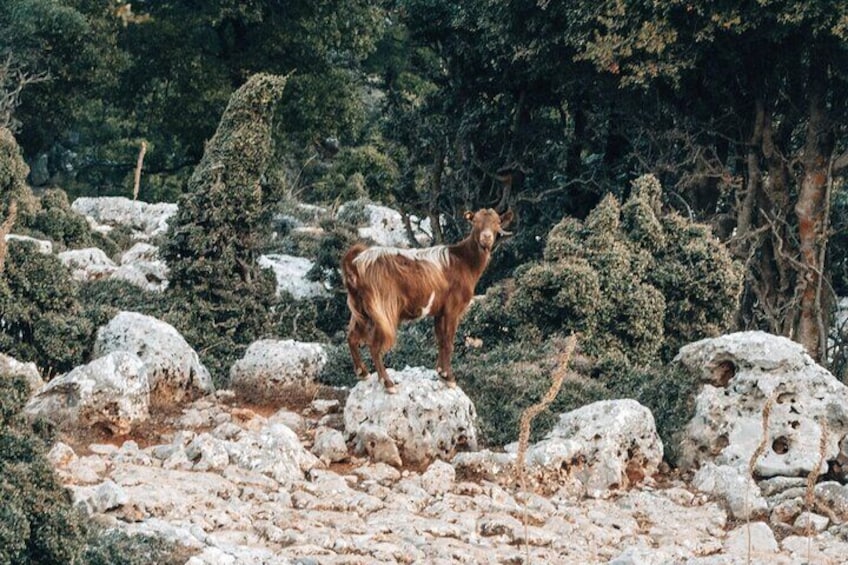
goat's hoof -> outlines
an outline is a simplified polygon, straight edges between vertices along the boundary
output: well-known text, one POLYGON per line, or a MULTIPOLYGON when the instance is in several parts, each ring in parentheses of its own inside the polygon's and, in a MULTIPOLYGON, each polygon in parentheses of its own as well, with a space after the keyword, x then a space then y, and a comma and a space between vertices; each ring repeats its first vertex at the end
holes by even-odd
POLYGON ((457 384, 455 380, 446 380, 445 383, 448 388, 455 389, 457 386, 457 384))
POLYGON ((386 386, 384 391, 388 394, 392 395, 397 394, 397 390, 395 386, 391 385, 392 386, 386 386))

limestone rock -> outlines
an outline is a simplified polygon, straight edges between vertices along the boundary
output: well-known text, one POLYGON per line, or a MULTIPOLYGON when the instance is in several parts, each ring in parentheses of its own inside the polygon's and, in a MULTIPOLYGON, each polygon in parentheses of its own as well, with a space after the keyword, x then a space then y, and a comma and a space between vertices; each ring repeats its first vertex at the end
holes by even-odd
POLYGON ((166 263, 159 258, 158 247, 142 242, 138 242, 121 256, 120 264, 112 274, 110 278, 123 280, 150 291, 159 292, 164 291, 168 285, 169 270, 166 263))
POLYGON ((276 400, 293 393, 304 393, 315 384, 315 379, 327 361, 326 347, 321 344, 288 340, 268 340, 256 341, 250 345, 242 358, 230 368, 230 387, 241 395, 255 401, 276 400))
MULTIPOLYGON (((363 239, 371 239, 378 245, 394 247, 410 247, 409 241, 401 213, 388 207, 369 203, 353 202, 346 203, 340 207, 337 216, 342 217, 349 212, 349 208, 353 206, 362 206, 367 218, 367 225, 358 228, 359 237, 363 239)), ((413 233, 416 240, 422 246, 428 246, 434 244, 429 218, 421 219, 410 215, 410 222, 413 227, 413 233)))
POLYGON ((312 261, 306 258, 280 254, 269 254, 259 256, 258 263, 262 268, 271 269, 274 273, 277 283, 277 294, 284 292, 291 294, 295 299, 302 300, 324 295, 328 295, 328 291, 320 282, 309 280, 307 275, 314 265, 312 261))
POLYGON ((848 432, 848 389, 809 356, 801 345, 786 338, 756 331, 735 333, 690 344, 682 348, 675 361, 700 373, 704 384, 697 397, 695 415, 687 425, 681 447, 681 466, 692 468, 708 461, 747 469, 750 460, 762 439, 763 413, 768 402, 768 444, 755 463, 754 472, 759 477, 805 477, 816 468, 820 474, 827 472, 829 462, 848 461, 848 453, 841 453, 839 442, 848 432), (822 462, 819 447, 823 431, 822 424, 826 424, 828 437, 822 462))
POLYGON ((31 362, 27 363, 21 362, 10 356, 0 353, 0 378, 4 378, 20 376, 24 377, 29 389, 30 394, 34 394, 44 386, 44 382, 35 364, 31 362))
POLYGON ((154 318, 137 313, 124 311, 119 313, 107 324, 98 330, 93 353, 98 356, 117 351, 129 351, 139 356, 144 363, 150 384, 151 404, 155 406, 172 406, 198 395, 213 392, 213 386, 209 372, 201 363, 197 354, 173 326, 154 318))
POLYGON ((94 281, 109 278, 118 268, 116 264, 108 257, 104 251, 98 248, 88 248, 64 251, 59 253, 58 257, 63 264, 71 271, 72 278, 79 281, 94 281))
POLYGON ((740 520, 748 520, 763 516, 768 512, 768 504, 762 495, 759 487, 753 479, 738 468, 725 465, 720 466, 710 463, 705 463, 696 473, 693 479, 693 486, 699 490, 726 502, 733 517, 740 520))
POLYGON ((24 410, 27 414, 46 418, 61 426, 103 427, 115 434, 126 434, 136 425, 147 420, 149 416, 149 385, 145 365, 136 354, 117 350, 52 380, 29 401, 24 410))
POLYGON ((768 556, 778 552, 779 548, 773 532, 765 522, 752 522, 737 527, 728 533, 724 545, 725 551, 733 556, 744 557, 750 555, 755 555, 758 562, 766 562, 768 556))
POLYGON ((312 451, 317 457, 326 463, 333 463, 343 461, 349 458, 347 447, 342 433, 334 429, 324 427, 316 430, 312 451))
POLYGON ((370 425, 382 429, 395 443, 404 463, 413 465, 425 463, 437 458, 448 460, 460 449, 476 449, 475 410, 469 398, 458 388, 450 388, 439 378, 434 370, 407 367, 404 371, 388 370, 396 386, 397 394, 387 394, 381 382, 374 376, 357 384, 351 391, 344 410, 345 431, 348 437, 360 436, 360 428, 370 425))
POLYGON ((132 229, 136 239, 148 239, 166 232, 168 227, 168 221, 176 213, 178 208, 176 204, 166 203, 155 203, 151 204, 139 201, 134 201, 124 197, 83 197, 75 200, 71 206, 72 210, 85 216, 92 228, 98 231, 107 232, 118 226, 126 226, 132 229))
POLYGON ((543 441, 536 443, 528 452, 528 459, 531 464, 546 466, 567 464, 571 467, 570 473, 581 481, 590 495, 601 494, 610 489, 630 487, 655 474, 662 460, 663 446, 657 432, 653 416, 649 410, 634 400, 623 399, 596 402, 561 415, 558 423, 543 441), (559 447, 554 458, 550 456, 553 446, 559 447))
POLYGON ((7 243, 12 241, 32 244, 35 248, 36 251, 42 254, 52 254, 53 250, 53 245, 51 241, 38 239, 28 236, 13 234, 7 234, 4 239, 7 243))

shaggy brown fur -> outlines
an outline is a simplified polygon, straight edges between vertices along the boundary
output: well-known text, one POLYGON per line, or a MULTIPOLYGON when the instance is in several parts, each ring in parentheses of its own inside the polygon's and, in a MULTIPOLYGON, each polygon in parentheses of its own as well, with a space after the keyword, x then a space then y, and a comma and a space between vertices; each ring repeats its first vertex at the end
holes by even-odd
POLYGON ((401 321, 417 319, 429 315, 435 318, 435 332, 439 349, 437 372, 451 386, 456 386, 451 364, 455 334, 460 320, 474 294, 474 289, 489 261, 491 252, 498 237, 509 234, 503 230, 513 219, 513 213, 508 211, 501 215, 490 209, 482 209, 474 213, 465 213, 473 229, 467 238, 454 245, 412 250, 384 247, 368 247, 360 243, 354 245, 345 254, 341 263, 351 317, 348 332, 348 343, 356 372, 362 379, 370 373, 360 357, 359 347, 367 344, 377 372, 388 392, 394 392, 394 384, 387 373, 381 357, 395 344, 397 329, 401 321))

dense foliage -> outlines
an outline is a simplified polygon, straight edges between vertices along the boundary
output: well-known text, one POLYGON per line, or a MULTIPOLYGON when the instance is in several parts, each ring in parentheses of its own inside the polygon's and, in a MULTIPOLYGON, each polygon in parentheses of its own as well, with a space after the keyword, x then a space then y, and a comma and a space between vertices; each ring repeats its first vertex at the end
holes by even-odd
POLYGON ((690 221, 675 212, 661 212, 661 186, 653 176, 643 176, 634 181, 631 194, 622 206, 612 194, 605 197, 583 222, 567 216, 548 234, 543 260, 520 265, 511 279, 489 289, 485 299, 476 303, 470 311, 467 332, 486 341, 512 341, 578 332, 584 352, 596 357, 619 357, 640 365, 670 360, 681 345, 731 329, 741 283, 741 268, 732 261, 729 251, 713 237, 708 226, 690 221))
POLYGON ((82 551, 85 540, 83 526, 71 504, 70 494, 59 483, 46 457, 46 441, 32 430, 21 412, 28 397, 28 386, 23 378, 0 374, 0 491, 4 503, 0 507, 0 562, 30 564, 73 563, 82 551))

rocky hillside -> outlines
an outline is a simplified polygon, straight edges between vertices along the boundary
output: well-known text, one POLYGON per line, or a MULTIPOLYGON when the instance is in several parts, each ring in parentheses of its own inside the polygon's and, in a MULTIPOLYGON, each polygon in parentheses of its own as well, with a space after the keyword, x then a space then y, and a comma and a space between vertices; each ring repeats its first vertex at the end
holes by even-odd
POLYGON ((234 390, 213 390, 196 355, 167 324, 124 311, 98 332, 97 359, 41 386, 36 367, 2 357, 2 373, 27 375, 33 391, 25 412, 53 420, 62 431, 48 458, 80 510, 103 527, 166 539, 189 553, 188 563, 751 563, 841 563, 848 548, 843 524, 848 517, 848 490, 843 462, 847 460, 848 390, 789 340, 757 332, 729 335, 684 346, 676 360, 703 375, 695 415, 680 435, 681 468, 672 472, 662 461, 663 448, 650 411, 632 400, 602 401, 565 414, 546 438, 529 446, 524 476, 513 475, 516 445, 478 449, 474 406, 461 390, 447 388, 432 370, 411 368, 393 373, 400 393, 387 396, 373 376, 350 389, 321 386, 313 379, 326 358, 321 344, 268 340, 256 343, 232 369, 234 390), (240 390, 262 390, 249 402, 240 390))

